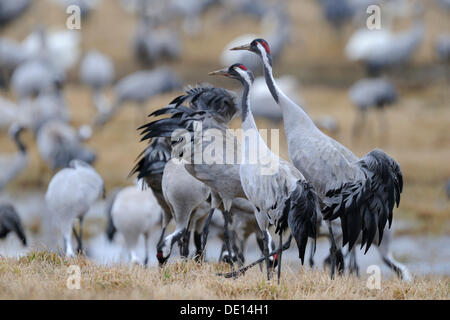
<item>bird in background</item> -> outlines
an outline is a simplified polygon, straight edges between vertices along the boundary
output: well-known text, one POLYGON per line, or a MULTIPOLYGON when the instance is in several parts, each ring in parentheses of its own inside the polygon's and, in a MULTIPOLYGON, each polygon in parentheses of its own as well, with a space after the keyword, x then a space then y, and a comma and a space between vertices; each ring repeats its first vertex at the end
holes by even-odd
POLYGON ((71 236, 73 231, 78 244, 77 251, 83 253, 83 234, 82 229, 84 217, 96 200, 100 197, 105 195, 104 183, 100 175, 88 164, 81 160, 72 160, 67 168, 62 169, 54 175, 49 184, 45 195, 45 199, 48 211, 48 217, 51 222, 54 230, 62 234, 64 245, 64 252, 67 257, 75 257, 75 252, 73 249, 71 236), (75 219, 79 219, 79 232, 77 232, 73 225, 75 219))
POLYGON ((27 246, 27 238, 22 225, 21 219, 13 205, 7 203, 5 204, 0 204, 0 239, 4 239, 10 232, 14 232, 17 236, 21 242, 23 246, 27 246))

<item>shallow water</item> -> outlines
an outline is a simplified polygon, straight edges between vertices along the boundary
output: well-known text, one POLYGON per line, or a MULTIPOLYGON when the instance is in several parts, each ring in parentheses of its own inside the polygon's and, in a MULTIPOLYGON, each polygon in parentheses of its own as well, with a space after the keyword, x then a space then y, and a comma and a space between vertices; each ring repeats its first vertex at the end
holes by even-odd
MULTIPOLYGON (((0 203, 9 202, 14 204, 23 221, 29 241, 29 247, 24 248, 15 235, 11 234, 4 240, 0 240, 0 256, 16 257, 26 254, 29 250, 46 248, 52 250, 57 250, 61 245, 61 237, 47 231, 45 223, 39 221, 45 221, 46 208, 43 193, 35 192, 29 192, 18 195, 6 193, 0 195, 0 203), (39 232, 30 232, 31 228, 37 229, 40 224, 39 232), (48 236, 49 232, 54 236, 48 236)), ((450 276, 450 235, 436 237, 424 235, 422 236, 400 236, 393 239, 391 249, 395 258, 406 266, 412 274, 420 275, 431 274, 450 276)), ((85 221, 85 231, 86 239, 84 243, 88 257, 101 264, 108 264, 128 261, 128 253, 123 249, 123 237, 118 233, 113 242, 109 243, 103 231, 105 226, 104 202, 100 201, 93 206, 86 216, 85 221)), ((361 275, 365 275, 368 265, 380 265, 383 275, 388 277, 393 274, 388 267, 384 265, 374 245, 365 256, 362 251, 357 254, 361 275)), ((206 259, 212 261, 217 260, 220 252, 221 242, 217 236, 217 230, 211 232, 209 238, 206 259)), ((317 248, 314 258, 316 267, 321 268, 329 250, 328 240, 318 239, 317 248)), ((256 244, 255 237, 251 236, 248 241, 246 256, 247 262, 257 259, 261 254, 256 244)), ((288 262, 291 267, 300 266, 297 249, 294 244, 283 256, 284 262, 288 262)), ((156 265, 156 243, 159 237, 160 231, 156 229, 150 239, 149 261, 150 265, 156 265)), ((137 254, 143 259, 145 255, 144 239, 140 238, 137 254)), ((396 221, 397 229, 407 229, 410 222, 402 221, 396 221)), ((175 244, 171 258, 172 262, 178 256, 178 248, 175 244)), ((306 254, 305 264, 308 268, 309 247, 306 254)), ((194 247, 191 239, 191 252, 194 247)))

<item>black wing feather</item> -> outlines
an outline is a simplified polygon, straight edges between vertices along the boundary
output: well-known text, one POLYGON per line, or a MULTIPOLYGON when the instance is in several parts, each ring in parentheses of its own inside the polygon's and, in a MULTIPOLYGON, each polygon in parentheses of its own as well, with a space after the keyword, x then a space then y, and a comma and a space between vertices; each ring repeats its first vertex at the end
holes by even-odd
POLYGON ((389 222, 388 226, 390 227, 392 222, 394 205, 399 205, 400 201, 400 197, 403 187, 403 179, 400 167, 396 161, 381 150, 376 149, 371 151, 355 164, 364 172, 365 179, 345 183, 336 189, 328 191, 324 200, 325 206, 323 210, 324 219, 329 220, 334 220, 340 216, 343 234, 343 245, 349 243, 349 249, 351 249, 362 231, 362 240, 361 247, 366 246, 365 253, 369 249, 378 230, 380 244, 385 226, 389 222))

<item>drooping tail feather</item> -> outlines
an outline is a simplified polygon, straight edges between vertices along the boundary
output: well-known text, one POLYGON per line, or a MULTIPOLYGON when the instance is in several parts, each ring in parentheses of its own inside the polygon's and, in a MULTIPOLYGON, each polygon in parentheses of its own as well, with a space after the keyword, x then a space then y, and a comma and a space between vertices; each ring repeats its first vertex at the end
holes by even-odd
POLYGON ((372 151, 355 164, 363 171, 365 179, 345 183, 339 188, 328 191, 324 200, 325 206, 323 210, 324 219, 329 220, 334 220, 340 216, 343 234, 343 245, 349 243, 349 250, 351 250, 362 230, 362 238, 361 247, 366 246, 365 252, 367 252, 373 241, 377 231, 379 235, 379 243, 381 243, 383 232, 387 222, 389 222, 389 228, 392 222, 394 205, 399 205, 400 197, 403 187, 403 177, 399 166, 396 161, 381 150, 376 149, 372 151))
POLYGON ((291 233, 296 241, 299 252, 299 257, 303 265, 308 236, 309 237, 313 238, 315 249, 316 233, 316 225, 317 215, 320 211, 318 203, 318 198, 314 189, 308 182, 298 180, 295 190, 291 192, 290 196, 286 201, 282 217, 278 224, 276 232, 283 232, 288 226, 291 233))

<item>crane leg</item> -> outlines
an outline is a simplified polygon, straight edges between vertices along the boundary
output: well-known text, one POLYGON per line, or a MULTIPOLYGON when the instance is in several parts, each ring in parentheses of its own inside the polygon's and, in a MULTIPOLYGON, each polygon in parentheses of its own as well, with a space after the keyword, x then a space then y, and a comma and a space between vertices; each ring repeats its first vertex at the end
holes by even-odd
POLYGON ((229 220, 230 214, 228 210, 224 210, 224 239, 225 245, 230 257, 229 261, 227 261, 231 266, 233 265, 233 261, 231 257, 231 248, 230 237, 229 224, 229 220))
POLYGON ((203 255, 205 254, 206 244, 208 236, 209 230, 209 226, 213 215, 215 210, 215 208, 212 208, 205 222, 202 234, 202 247, 203 255))
POLYGON ((278 284, 280 284, 281 272, 282 254, 283 241, 282 238, 283 233, 280 229, 279 239, 278 260, 278 284))
POLYGON ((314 252, 313 247, 314 249, 314 243, 311 243, 310 247, 309 264, 311 268, 313 268, 315 263, 314 260, 314 252))
POLYGON ((189 244, 190 240, 191 232, 190 230, 186 230, 181 241, 182 241, 181 252, 181 256, 184 258, 188 258, 189 252, 189 244))
POLYGON ((331 244, 330 251, 331 271, 331 279, 334 279, 336 264, 337 249, 333 232, 331 224, 332 223, 328 221, 328 227, 330 236, 331 244))
POLYGON ((72 230, 76 239, 77 243, 77 251, 78 253, 82 253, 83 249, 82 238, 82 231, 83 217, 79 217, 79 234, 73 225, 72 230))
POLYGON ((199 262, 201 259, 203 250, 202 249, 202 234, 196 231, 194 231, 194 244, 196 249, 195 260, 199 262))
POLYGON ((359 271, 359 267, 357 263, 356 253, 355 248, 351 248, 353 249, 349 252, 350 257, 349 262, 349 272, 353 274, 353 273, 357 275, 358 277, 360 276, 359 271))
POLYGON ((267 280, 270 280, 270 273, 271 267, 270 269, 269 251, 269 242, 268 231, 266 230, 264 234, 264 250, 263 250, 266 266, 267 276, 267 280))
POLYGON ((147 234, 144 234, 145 248, 145 254, 144 265, 146 266, 148 265, 149 255, 149 234, 145 233, 147 234))

